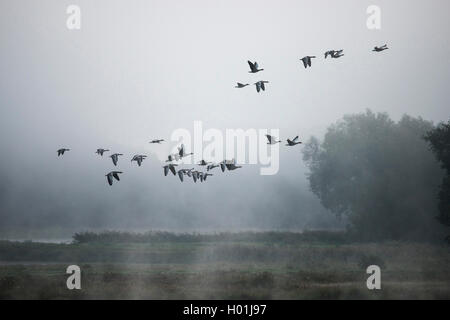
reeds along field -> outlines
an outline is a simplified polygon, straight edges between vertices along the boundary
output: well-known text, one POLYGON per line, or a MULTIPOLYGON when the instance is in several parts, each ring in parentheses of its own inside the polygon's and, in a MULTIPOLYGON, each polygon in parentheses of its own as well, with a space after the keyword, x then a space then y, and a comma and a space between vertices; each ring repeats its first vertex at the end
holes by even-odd
POLYGON ((352 241, 342 232, 316 232, 294 233, 279 232, 200 234, 177 234, 162 232, 152 232, 144 234, 107 232, 75 234, 72 244, 0 241, 0 299, 7 299, 450 299, 450 275, 448 271, 450 260, 450 251, 447 245, 439 243, 385 242, 381 243, 364 243, 352 241), (66 286, 66 267, 74 263, 81 268, 81 290, 68 290, 66 286), (368 276, 365 269, 370 265, 378 265, 381 269, 381 290, 368 290, 366 284, 368 276))

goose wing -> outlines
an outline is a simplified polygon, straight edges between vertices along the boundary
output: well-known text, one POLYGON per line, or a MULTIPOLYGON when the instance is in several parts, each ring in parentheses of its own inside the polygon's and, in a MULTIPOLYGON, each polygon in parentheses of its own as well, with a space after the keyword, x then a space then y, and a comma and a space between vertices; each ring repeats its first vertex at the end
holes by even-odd
POLYGON ((265 85, 263 81, 261 83, 261 88, 264 92, 265 90, 265 85))
POLYGON ((299 137, 300 136, 297 136, 291 141, 295 142, 299 137))
POLYGON ((110 186, 111 185, 113 184, 113 179, 111 174, 107 174, 107 176, 106 174, 107 180, 110 186))
POLYGON ((176 175, 176 171, 174 166, 172 165, 170 166, 169 167, 170 171, 174 174, 172 175, 176 175))
POLYGON ((113 156, 112 159, 113 164, 116 166, 117 166, 117 162, 118 158, 117 156, 113 156))
POLYGON ((182 145, 178 148, 179 152, 179 155, 182 157, 184 154, 184 144, 180 144, 182 145))
POLYGON ((164 166, 164 175, 167 176, 169 169, 169 167, 168 166, 164 166))
POLYGON ((119 176, 117 172, 113 172, 115 173, 112 173, 113 177, 117 180, 120 181, 120 180, 119 176))
POLYGON ((260 92, 261 86, 260 82, 256 82, 258 83, 255 83, 257 92, 260 92))
POLYGON ((306 59, 307 58, 303 58, 301 59, 305 68, 307 68, 307 64, 308 66, 306 59))
POLYGON ((252 72, 255 72, 256 69, 254 64, 250 61, 248 61, 248 63, 252 72))
POLYGON ((184 176, 183 171, 179 170, 181 171, 178 171, 178 175, 181 181, 183 182, 184 178, 184 176))
POLYGON ((268 140, 269 144, 270 142, 271 144, 274 139, 271 135, 267 135, 266 133, 266 136, 268 140))

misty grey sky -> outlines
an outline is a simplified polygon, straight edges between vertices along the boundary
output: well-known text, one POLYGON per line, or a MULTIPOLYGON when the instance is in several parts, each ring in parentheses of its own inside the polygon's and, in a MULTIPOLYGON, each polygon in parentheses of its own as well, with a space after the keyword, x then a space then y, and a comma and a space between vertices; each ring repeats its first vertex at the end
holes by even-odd
POLYGON ((153 138, 168 138, 176 128, 193 129, 193 121, 202 120, 204 129, 249 128, 278 128, 282 139, 299 134, 306 141, 310 135, 322 135, 327 126, 348 113, 363 112, 367 107, 376 112, 387 112, 396 120, 405 113, 437 122, 448 120, 450 67, 450 2, 443 0, 423 1, 196 1, 10 1, 0 2, 0 149, 0 196, 3 200, 0 218, 5 223, 29 227, 40 225, 87 227, 228 228, 289 227, 293 223, 288 218, 294 210, 299 212, 298 225, 308 226, 323 210, 308 189, 300 149, 281 149, 281 167, 278 176, 259 177, 257 167, 247 166, 242 171, 216 175, 206 184, 180 183, 176 177, 163 177, 160 159, 166 156, 173 144, 157 146, 146 143, 153 138), (93 153, 100 146, 126 154, 119 162, 118 168, 124 171, 123 180, 112 188, 107 186, 104 174, 113 168, 109 158, 101 159, 93 153), (66 28, 66 7, 72 3, 81 6, 82 30, 71 31, 66 28), (381 30, 368 30, 366 9, 371 3, 381 7, 381 30), (270 80, 266 92, 257 95, 254 86, 240 90, 233 88, 236 82, 252 83, 258 80, 270 80), (131 166, 128 159, 135 153, 150 154, 141 169, 131 166), (344 49, 345 57, 323 60, 323 52, 331 49, 344 49), (248 74, 247 59, 257 62, 266 70, 256 75, 248 74), (298 59, 306 55, 316 55, 312 68, 305 70, 298 59), (388 43, 391 50, 378 54, 371 52, 373 46, 388 43), (71 151, 61 159, 56 158, 56 150, 61 146, 71 147, 71 151))

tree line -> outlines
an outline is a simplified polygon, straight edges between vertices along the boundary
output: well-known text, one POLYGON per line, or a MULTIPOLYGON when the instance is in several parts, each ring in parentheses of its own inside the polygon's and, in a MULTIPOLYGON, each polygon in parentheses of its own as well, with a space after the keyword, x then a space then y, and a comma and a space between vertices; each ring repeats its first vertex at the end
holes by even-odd
POLYGON ((312 136, 303 149, 303 158, 309 169, 308 178, 311 190, 320 200, 323 206, 336 215, 346 219, 348 232, 362 240, 417 240, 436 239, 442 236, 444 231, 443 225, 449 226, 450 190, 449 165, 450 153, 450 123, 435 125, 430 121, 405 115, 397 122, 391 119, 387 113, 376 113, 368 110, 364 113, 347 115, 327 128, 323 141, 312 136))

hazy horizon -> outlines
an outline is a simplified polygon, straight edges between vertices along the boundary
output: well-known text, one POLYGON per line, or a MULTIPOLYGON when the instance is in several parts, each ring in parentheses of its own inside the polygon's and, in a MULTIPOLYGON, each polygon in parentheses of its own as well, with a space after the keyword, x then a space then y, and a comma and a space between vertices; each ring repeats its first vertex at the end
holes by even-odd
POLYGON ((378 1, 381 11, 381 30, 368 30, 366 25, 368 1, 213 1, 76 1, 81 10, 81 30, 67 30, 66 25, 68 1, 28 1, 1 2, 0 101, 0 230, 9 234, 22 230, 153 229, 184 231, 213 230, 294 230, 343 227, 345 222, 340 222, 324 209, 309 189, 300 148, 280 147, 280 171, 275 176, 260 176, 258 165, 248 165, 239 170, 222 174, 218 168, 206 183, 180 182, 177 176, 163 176, 163 160, 175 144, 150 145, 148 141, 155 138, 169 140, 173 131, 179 128, 193 129, 194 121, 201 120, 205 129, 279 129, 282 140, 298 135, 304 142, 314 135, 321 139, 327 127, 347 114, 366 112, 387 112, 396 122, 404 113, 436 122, 449 120, 449 99, 447 88, 450 78, 449 1, 378 1), (104 175, 114 168, 106 153, 102 158, 93 153, 101 147, 124 154, 116 168, 124 171, 120 182, 109 187, 104 175), (266 91, 257 94, 254 86, 235 90, 236 82, 251 83, 259 80, 269 80, 266 91), (344 49, 345 56, 339 59, 323 59, 323 53, 331 49, 344 49), (140 168, 130 162, 131 156, 140 153, 150 155, 140 168), (258 61, 264 72, 249 74, 247 60, 258 61), (305 69, 299 59, 307 55, 316 55, 311 68, 305 69), (387 52, 373 53, 372 47, 388 43, 387 52), (58 158, 55 151, 66 146, 72 150, 58 158))

